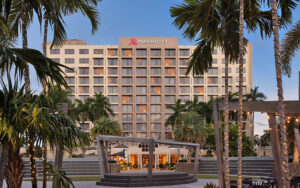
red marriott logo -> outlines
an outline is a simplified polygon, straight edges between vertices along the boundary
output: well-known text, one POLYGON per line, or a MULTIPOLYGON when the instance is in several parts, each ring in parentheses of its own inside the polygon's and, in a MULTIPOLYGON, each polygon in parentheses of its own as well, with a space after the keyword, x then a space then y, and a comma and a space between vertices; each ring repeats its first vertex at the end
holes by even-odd
POLYGON ((137 45, 137 42, 135 38, 130 38, 130 42, 129 45, 137 45))

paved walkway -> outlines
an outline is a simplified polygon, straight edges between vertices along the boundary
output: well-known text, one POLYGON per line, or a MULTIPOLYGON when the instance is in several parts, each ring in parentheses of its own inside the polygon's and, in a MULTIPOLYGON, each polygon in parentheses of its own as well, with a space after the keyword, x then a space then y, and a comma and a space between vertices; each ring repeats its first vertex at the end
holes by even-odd
MULTIPOLYGON (((203 188, 205 184, 211 182, 217 184, 217 180, 213 179, 214 180, 208 179, 198 179, 198 182, 193 183, 189 184, 178 185, 166 186, 161 186, 159 187, 168 188, 203 188)), ((115 188, 117 187, 102 186, 98 186, 97 187, 96 182, 88 181, 82 181, 80 182, 74 182, 75 187, 78 188, 115 188)), ((22 188, 31 188, 31 182, 29 181, 24 181, 23 184, 22 188)), ((38 182, 38 187, 42 187, 42 182, 38 182)), ((52 183, 50 182, 48 182, 48 186, 46 187, 52 187, 52 183)), ((4 188, 7 188, 6 184, 4 182, 4 188)), ((158 187, 157 185, 156 187, 158 187)))

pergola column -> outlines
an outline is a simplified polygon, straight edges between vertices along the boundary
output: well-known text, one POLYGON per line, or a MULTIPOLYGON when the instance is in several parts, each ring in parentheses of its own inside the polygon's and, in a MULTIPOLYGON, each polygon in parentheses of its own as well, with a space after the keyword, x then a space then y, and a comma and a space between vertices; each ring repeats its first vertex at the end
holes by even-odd
POLYGON ((100 140, 99 139, 97 136, 97 145, 98 149, 99 165, 100 177, 103 178, 107 174, 108 170, 107 166, 107 162, 104 146, 104 141, 100 140))
POLYGON ((154 146, 154 141, 153 139, 149 139, 149 149, 148 164, 148 177, 151 183, 152 179, 152 170, 153 162, 154 146))
POLYGON ((223 144, 221 130, 220 122, 219 117, 219 112, 217 107, 217 103, 213 103, 212 107, 213 107, 214 128, 215 135, 216 149, 216 153, 218 172, 219 187, 224 187, 225 185, 224 170, 223 151, 223 144))
POLYGON ((270 135, 272 149, 274 160, 275 169, 274 171, 279 187, 281 187, 280 185, 282 182, 282 176, 283 178, 282 169, 282 162, 280 154, 281 154, 281 150, 279 136, 278 129, 277 127, 275 113, 268 113, 268 119, 269 123, 270 135))
POLYGON ((193 175, 194 179, 197 179, 197 175, 199 164, 199 146, 198 146, 196 147, 195 148, 195 152, 194 167, 194 171, 193 175))

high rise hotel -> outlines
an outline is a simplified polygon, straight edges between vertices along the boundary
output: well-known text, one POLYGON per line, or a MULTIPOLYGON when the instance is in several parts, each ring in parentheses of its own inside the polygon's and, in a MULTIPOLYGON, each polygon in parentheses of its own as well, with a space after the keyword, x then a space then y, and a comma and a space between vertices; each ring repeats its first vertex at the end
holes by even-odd
MULTIPOLYGON (((124 136, 142 138, 171 139, 171 131, 169 127, 165 127, 164 124, 170 113, 166 108, 167 105, 174 104, 177 99, 181 99, 183 102, 193 99, 194 95, 198 96, 200 101, 208 101, 211 97, 215 97, 224 95, 224 55, 220 49, 215 49, 213 53, 213 62, 212 66, 207 73, 202 76, 194 77, 191 75, 186 76, 187 61, 195 48, 195 46, 190 46, 178 45, 177 38, 171 37, 119 37, 119 45, 87 45, 83 40, 68 40, 60 47, 50 49, 50 44, 49 42, 47 50, 48 57, 71 68, 65 70, 67 77, 67 82, 73 91, 71 99, 77 98, 83 100, 100 92, 107 96, 115 113, 115 119, 119 121, 122 126, 124 136)), ((244 92, 249 92, 252 85, 252 45, 250 42, 247 48, 247 53, 244 58, 244 92)), ((229 73, 230 92, 238 92, 238 64, 230 64, 229 73)), ((88 132, 93 125, 90 122, 81 126, 88 132)))

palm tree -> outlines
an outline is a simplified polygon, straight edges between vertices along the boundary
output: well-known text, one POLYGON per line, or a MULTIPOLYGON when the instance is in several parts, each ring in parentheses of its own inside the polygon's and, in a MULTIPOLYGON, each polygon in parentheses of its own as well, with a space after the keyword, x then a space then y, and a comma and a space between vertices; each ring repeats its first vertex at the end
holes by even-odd
POLYGON ((191 111, 199 113, 202 109, 201 102, 199 100, 198 96, 195 95, 193 99, 194 100, 188 100, 186 103, 187 111, 191 111))
POLYGON ((85 102, 91 105, 89 107, 89 112, 88 116, 89 118, 92 122, 96 120, 102 118, 100 117, 105 117, 114 116, 113 110, 111 109, 111 105, 109 102, 108 98, 101 93, 97 93, 93 98, 88 98, 85 102))
POLYGON ((291 74, 291 62, 296 52, 300 47, 300 19, 285 35, 285 37, 281 45, 281 60, 283 68, 283 73, 288 75, 289 77, 291 74))
MULTIPOLYGON (((225 115, 225 132, 224 136, 225 144, 225 183, 226 187, 230 188, 229 171, 229 145, 228 141, 229 131, 229 123, 228 116, 229 112, 228 107, 228 66, 229 62, 236 62, 239 56, 239 40, 237 40, 240 33, 239 30, 239 5, 238 1, 231 0, 227 1, 221 0, 204 1, 194 0, 186 0, 185 3, 179 5, 171 8, 171 16, 175 17, 174 24, 176 26, 180 29, 184 29, 184 36, 190 39, 196 38, 198 43, 189 61, 187 72, 188 74, 192 69, 192 73, 197 75, 202 74, 212 65, 212 53, 215 47, 220 47, 225 54, 225 109, 224 107, 225 115)), ((270 16, 267 12, 259 11, 260 5, 256 2, 245 1, 245 8, 245 19, 246 25, 249 31, 254 31, 258 26, 260 27, 262 36, 266 33, 266 35, 269 35, 271 30, 269 20, 270 16)), ((243 47, 247 45, 247 41, 245 38, 243 47)))
MULTIPOLYGON (((166 127, 171 125, 172 131, 173 134, 175 130, 177 125, 180 124, 181 118, 184 111, 185 113, 186 109, 186 105, 181 103, 181 99, 177 99, 179 100, 176 100, 175 105, 167 105, 166 108, 167 109, 171 111, 172 111, 172 115, 169 116, 166 121, 165 124, 166 127)), ((173 137, 174 139, 174 134, 173 137)))
POLYGON ((255 86, 253 90, 251 87, 250 93, 245 95, 247 101, 261 101, 266 100, 267 97, 264 94, 264 93, 258 91, 258 86, 255 86))
POLYGON ((95 137, 98 135, 110 135, 121 136, 122 134, 122 130, 120 125, 117 121, 110 119, 112 118, 106 117, 104 117, 98 120, 94 121, 94 126, 91 130, 91 136, 95 137))

